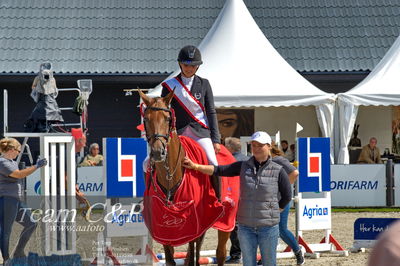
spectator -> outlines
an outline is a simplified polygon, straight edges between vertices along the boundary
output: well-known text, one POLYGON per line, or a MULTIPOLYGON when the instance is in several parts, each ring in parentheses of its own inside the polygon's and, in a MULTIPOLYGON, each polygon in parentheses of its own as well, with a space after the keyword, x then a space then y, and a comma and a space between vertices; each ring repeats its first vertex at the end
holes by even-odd
POLYGON ((282 140, 281 142, 281 146, 283 153, 283 157, 284 157, 290 161, 290 162, 294 161, 294 155, 292 151, 289 147, 288 142, 287 140, 282 140))
POLYGON ((279 226, 279 215, 280 209, 284 209, 287 204, 291 199, 291 189, 288 177, 283 167, 273 162, 270 155, 271 137, 265 132, 260 131, 253 134, 251 138, 251 146, 253 155, 249 160, 241 162, 236 162, 229 165, 220 166, 195 164, 188 158, 184 159, 184 167, 196 170, 209 175, 216 174, 222 176, 235 176, 240 175, 240 195, 237 218, 238 218, 238 234, 243 256, 243 265, 248 266, 255 266, 257 262, 257 249, 260 248, 263 265, 276 265, 276 251, 278 242, 279 226))
POLYGON ((4 138, 0 140, 0 150, 1 154, 0 161, 0 247, 4 263, 4 265, 9 258, 9 240, 12 230, 13 222, 16 221, 24 227, 21 233, 14 253, 14 257, 25 257, 24 249, 36 227, 36 223, 31 220, 31 214, 30 210, 22 200, 22 179, 28 176, 41 167, 45 166, 47 163, 47 159, 41 159, 33 166, 20 170, 18 168, 18 164, 14 160, 21 151, 21 145, 15 138, 4 138))
POLYGON ((291 144, 290 147, 290 149, 293 155, 293 160, 292 161, 290 160, 288 161, 293 162, 296 160, 296 151, 295 144, 291 144))
POLYGON ((249 157, 241 153, 241 145, 240 140, 239 138, 231 137, 227 137, 225 140, 225 144, 226 148, 230 151, 237 161, 246 161, 250 158, 249 157))
MULTIPOLYGON (((238 230, 237 224, 236 223, 234 230, 231 232, 230 237, 231 244, 230 253, 230 258, 225 262, 228 264, 239 264, 241 259, 241 252, 240 245, 237 232, 238 230)), ((225 139, 225 144, 226 148, 230 151, 237 161, 246 161, 250 158, 249 157, 241 153, 241 146, 240 139, 238 138, 232 137, 228 137, 226 138, 225 139)))
MULTIPOLYGON (((301 249, 297 241, 292 232, 288 230, 288 226, 287 226, 290 207, 290 201, 280 213, 279 232, 280 237, 293 251, 296 257, 297 265, 301 265, 304 264, 304 257, 301 249)), ((277 146, 272 146, 271 151, 272 161, 282 166, 288 175, 290 184, 294 184, 298 177, 299 173, 297 169, 293 166, 290 163, 284 156, 283 158, 283 152, 276 147, 277 146)))
POLYGON ((380 152, 379 148, 375 145, 377 145, 377 138, 373 137, 369 139, 369 144, 363 146, 362 150, 358 159, 357 163, 372 164, 378 164, 382 163, 380 152))
POLYGON ((99 155, 99 145, 96 143, 92 143, 89 148, 89 154, 86 155, 83 160, 79 165, 80 166, 101 166, 103 162, 103 157, 100 153, 99 155))

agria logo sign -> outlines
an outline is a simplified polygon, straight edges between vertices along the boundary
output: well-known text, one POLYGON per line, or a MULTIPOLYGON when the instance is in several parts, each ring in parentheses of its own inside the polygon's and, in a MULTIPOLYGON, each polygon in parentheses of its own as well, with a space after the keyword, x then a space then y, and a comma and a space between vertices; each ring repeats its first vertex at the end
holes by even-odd
POLYGON ((299 151, 298 149, 299 173, 299 192, 315 192, 330 191, 330 138, 299 138, 298 143, 299 151))
POLYGON ((142 165, 143 160, 146 158, 147 152, 147 144, 145 140, 141 138, 107 138, 105 143, 106 149, 106 179, 107 177, 106 193, 107 197, 143 197, 145 188, 142 165))
POLYGON ((36 194, 41 195, 41 181, 37 181, 39 182, 36 182, 34 186, 34 190, 36 194))
POLYGON ((303 216, 307 217, 310 219, 311 219, 316 216, 328 216, 329 214, 329 210, 327 207, 321 208, 323 207, 318 207, 318 205, 312 208, 307 208, 307 204, 306 206, 305 204, 303 212, 303 216))

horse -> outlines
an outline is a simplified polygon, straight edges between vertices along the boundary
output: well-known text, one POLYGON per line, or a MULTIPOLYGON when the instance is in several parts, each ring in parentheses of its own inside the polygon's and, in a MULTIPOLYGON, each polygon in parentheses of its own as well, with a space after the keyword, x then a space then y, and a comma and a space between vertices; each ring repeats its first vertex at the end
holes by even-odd
MULTIPOLYGON (((156 171, 156 180, 167 197, 166 202, 173 199, 174 193, 179 185, 185 171, 182 165, 182 161, 185 155, 184 149, 177 134, 174 124, 175 118, 173 110, 169 107, 175 91, 171 91, 167 96, 163 97, 150 98, 138 89, 141 98, 146 107, 145 111, 142 113, 144 120, 144 126, 147 140, 151 148, 150 156, 150 160, 154 163, 154 167, 156 171)), ((187 256, 184 264, 194 265, 196 257, 196 265, 199 265, 200 252, 205 233, 193 241, 189 241, 187 256)), ((216 252, 217 261, 218 265, 224 265, 226 257, 226 244, 230 236, 230 232, 225 232, 218 230, 218 244, 216 252)), ((163 245, 167 265, 175 265, 174 256, 174 246, 163 245)))

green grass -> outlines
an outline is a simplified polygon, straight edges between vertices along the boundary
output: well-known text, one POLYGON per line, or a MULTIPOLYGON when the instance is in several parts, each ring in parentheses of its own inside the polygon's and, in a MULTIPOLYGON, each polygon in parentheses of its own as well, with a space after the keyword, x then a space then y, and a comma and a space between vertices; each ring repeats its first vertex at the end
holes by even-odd
POLYGON ((357 208, 351 207, 353 208, 348 207, 350 208, 332 208, 332 212, 400 212, 400 208, 398 207, 373 207, 357 208))

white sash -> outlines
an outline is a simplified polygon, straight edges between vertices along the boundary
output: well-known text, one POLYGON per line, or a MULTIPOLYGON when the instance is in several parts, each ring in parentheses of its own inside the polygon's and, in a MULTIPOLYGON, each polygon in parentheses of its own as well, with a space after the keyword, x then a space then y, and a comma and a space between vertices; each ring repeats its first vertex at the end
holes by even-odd
POLYGON ((187 88, 179 79, 175 77, 161 84, 165 87, 170 91, 173 91, 175 88, 174 97, 178 102, 194 120, 204 127, 209 129, 208 124, 204 110, 204 106, 195 98, 193 96, 187 88))

